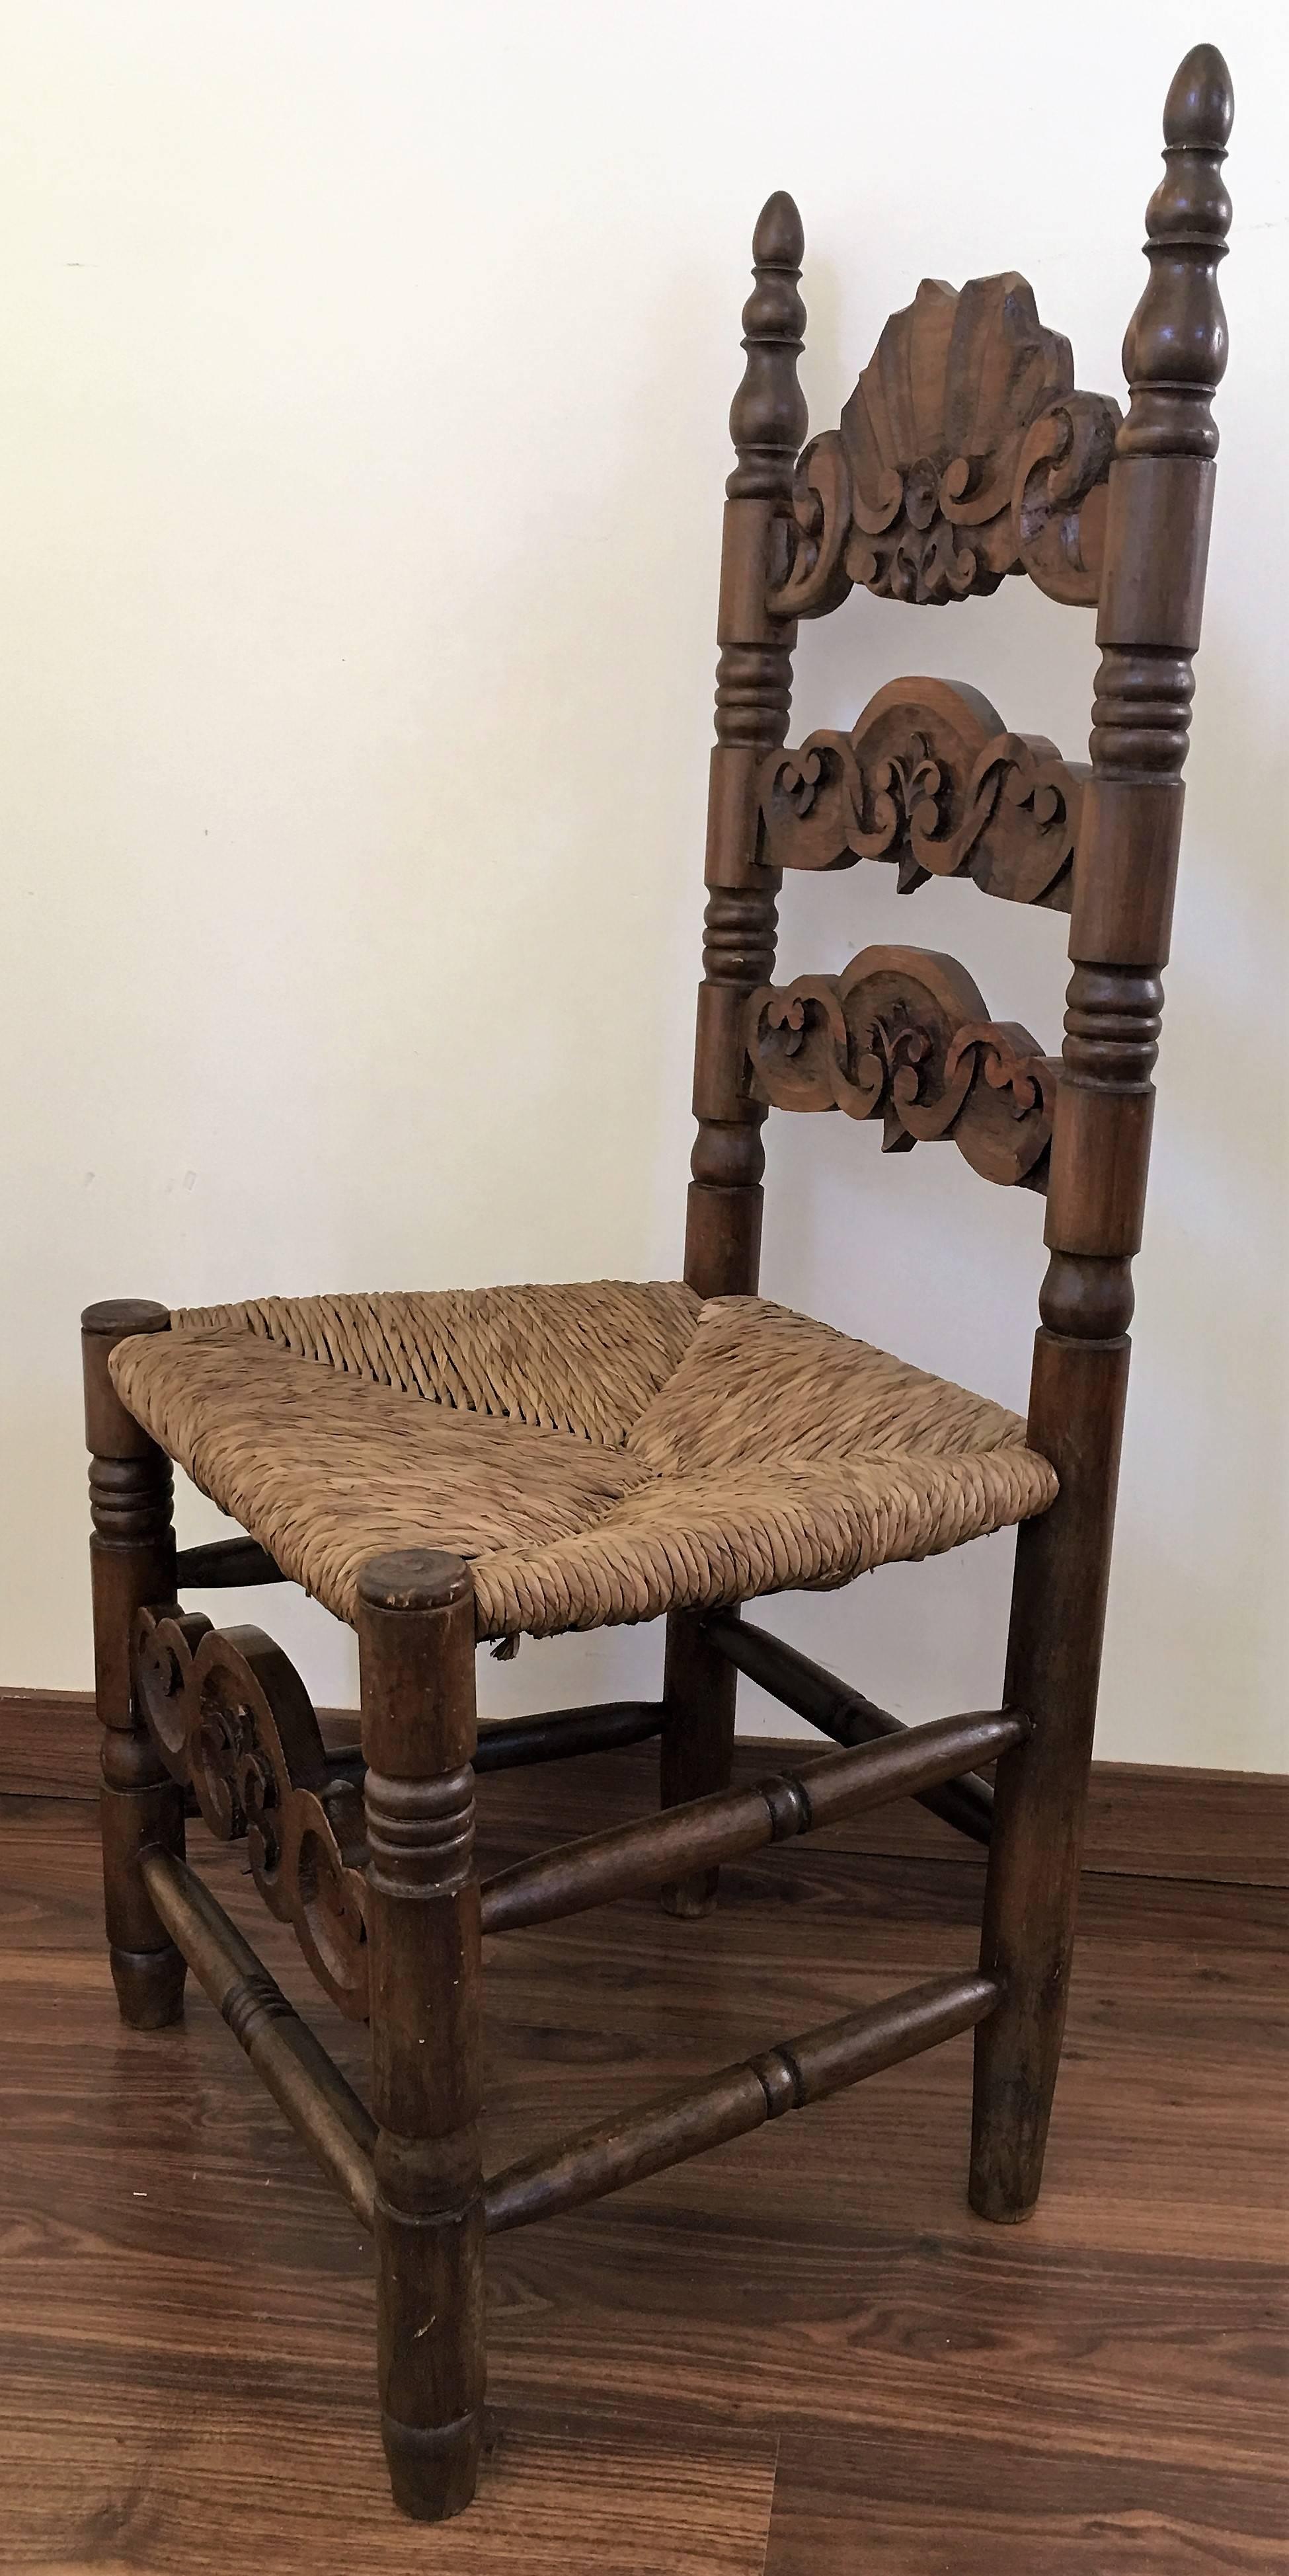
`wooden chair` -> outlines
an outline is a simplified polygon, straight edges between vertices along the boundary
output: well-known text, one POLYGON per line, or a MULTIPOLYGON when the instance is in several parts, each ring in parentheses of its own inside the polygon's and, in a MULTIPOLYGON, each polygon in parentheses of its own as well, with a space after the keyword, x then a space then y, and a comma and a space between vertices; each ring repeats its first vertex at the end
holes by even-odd
POLYGON ((971 2205, 987 2219, 1020 2220, 1036 2201, 1065 2010, 1160 1018, 1216 449, 1210 404, 1226 355, 1216 276, 1230 214, 1220 175, 1233 107, 1221 55, 1201 45, 1181 65, 1165 106, 1165 176, 1147 212, 1149 279, 1124 344, 1130 408, 1075 389, 1071 355, 1018 275, 921 287, 887 325, 837 427, 803 448, 801 224, 788 196, 772 196, 757 226, 725 524, 691 1191, 684 1282, 289 1300, 174 1314, 155 1304, 101 1304, 83 1319, 108 1938, 122 2016, 140 2030, 177 2020, 189 1966, 322 2166, 376 2240, 382 2425, 397 2503, 427 2520, 459 2511, 475 2490, 484 2386, 484 2237, 620 2187, 975 2026, 971 2205), (980 1963, 833 2022, 484 2180, 478 2147, 480 1938, 660 1884, 678 1915, 709 1907, 720 1862, 898 1795, 914 1795, 990 1846, 980 1963), (1047 1268, 1028 1421, 756 1297, 767 1106, 881 1119, 887 1151, 949 1138, 984 1177, 1046 1194, 1047 1268), (850 590, 943 606, 1025 572, 1053 599, 1099 610, 1091 769, 1014 733, 973 689, 917 678, 882 688, 853 726, 785 750, 795 621, 834 610, 850 590), (943 1549, 1002 1525, 1020 1524, 1002 1707, 907 1729, 738 1613, 757 1594, 840 1584, 873 1564, 943 1549), (868 948, 836 975, 772 984, 781 871, 892 862, 906 891, 937 875, 1070 916, 1073 971, 1060 1061, 987 1005, 952 958, 911 948, 868 948), (662 1812, 511 1867, 481 1886, 471 1866, 475 1773, 659 1734, 662 1812), (664 1698, 476 1730, 475 1644, 666 1614, 664 1698), (183 1857, 186 1794, 218 1837, 247 1836, 253 1878, 331 1996, 371 2026, 372 2109, 357 2098, 183 1857), (266 1636, 183 1611, 185 1587, 295 1579, 359 1631, 364 1762, 328 1757, 300 1679, 266 1636), (750 1674, 842 1748, 738 1793, 729 1788, 737 1674, 750 1674), (175 1555, 171 1459, 249 1534, 175 1555))

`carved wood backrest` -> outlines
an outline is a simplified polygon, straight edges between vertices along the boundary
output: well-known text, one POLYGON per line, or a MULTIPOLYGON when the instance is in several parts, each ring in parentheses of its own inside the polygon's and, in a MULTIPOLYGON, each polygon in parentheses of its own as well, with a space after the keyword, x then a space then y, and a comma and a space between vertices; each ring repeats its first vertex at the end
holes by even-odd
POLYGON ((1030 287, 1014 272, 954 288, 929 280, 886 325, 837 426, 810 441, 795 365, 803 344, 801 221, 789 196, 771 197, 754 232, 754 289, 744 312, 746 371, 730 412, 737 463, 727 485, 707 867, 709 894, 696 1056, 694 1154, 685 1276, 702 1295, 745 1293, 758 1284, 763 1119, 769 1106, 880 1118, 887 1150, 950 1136, 978 1172, 1048 1192, 1046 1322, 1068 1332, 1125 1328, 1145 1184, 1151 1090, 1178 844, 1193 652, 1197 647, 1217 436, 1209 404, 1225 367, 1225 323, 1215 278, 1231 213, 1220 176, 1233 105, 1221 54, 1199 45, 1178 69, 1165 108, 1165 175, 1147 211, 1149 279, 1123 345, 1130 406, 1076 388, 1069 344, 1040 321, 1030 287), (978 691, 937 678, 898 679, 877 693, 848 732, 821 731, 786 749, 796 620, 836 610, 853 587, 933 608, 992 591, 1020 572, 1059 602, 1097 607, 1100 647, 1089 765, 1065 761, 1046 738, 1016 736, 978 691), (1070 915, 1073 974, 1060 1060, 1014 1022, 993 1022, 974 982, 952 958, 914 949, 868 948, 837 973, 771 983, 783 872, 893 863, 903 892, 938 876, 970 878, 983 891, 1070 915))
POLYGON ((1123 413, 1114 399, 1075 390, 1071 345, 1040 322, 1031 287, 1015 272, 970 282, 959 291, 940 280, 923 279, 911 304, 890 317, 839 423, 805 447, 794 473, 788 568, 769 594, 775 613, 796 618, 827 614, 858 584, 875 595, 939 606, 996 590, 1006 574, 1026 572, 1054 599, 1092 606, 1097 599, 1104 543, 1106 482, 1123 413))

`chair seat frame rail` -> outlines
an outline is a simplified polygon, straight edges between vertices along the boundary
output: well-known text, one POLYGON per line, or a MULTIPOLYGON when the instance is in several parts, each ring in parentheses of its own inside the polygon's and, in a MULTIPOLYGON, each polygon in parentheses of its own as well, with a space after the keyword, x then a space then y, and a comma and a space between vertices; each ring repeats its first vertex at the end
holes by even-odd
POLYGON ((108 1364, 119 1341, 171 1328, 168 1309, 139 1301, 93 1306, 82 1319, 109 1960, 124 2020, 144 2031, 179 2019, 189 1969, 376 2248, 379 2409, 395 2501, 419 2520, 458 2513, 475 2493, 484 2420, 484 2240, 640 2180, 971 2029, 976 2033, 971 2205, 989 2220, 1023 2219, 1037 2198, 1064 2023, 1128 1360, 1132 1257, 1138 1248, 1216 449, 1211 404, 1226 358, 1216 274, 1231 214, 1220 174, 1232 115, 1230 78, 1215 48, 1197 46, 1178 69, 1164 110, 1165 174, 1147 212, 1149 279, 1124 343, 1129 408, 1075 388, 1069 344, 1043 326, 1023 278, 929 284, 889 324, 836 429, 805 444, 801 223, 789 197, 772 196, 757 224, 725 524, 685 1281, 703 1298, 758 1289, 765 1120, 772 1106, 880 1118, 887 1151, 951 1137, 982 1175, 1042 1193, 1049 1258, 1034 1357, 1027 1436, 1060 1478, 1056 1502, 1020 1528, 1002 1706, 910 1727, 731 1607, 669 1614, 662 1696, 479 1728, 473 1579, 462 1558, 419 1549, 372 1558, 358 1580, 362 1753, 329 1754, 300 1676, 259 1628, 215 1627, 180 1596, 284 1579, 251 1536, 176 1552, 170 1460, 117 1396, 108 1364), (915 1798, 989 1849, 979 1961, 791 2038, 484 2177, 479 2128, 482 1940, 654 1887, 681 1918, 709 1910, 720 1865, 903 1795, 915 1798), (1089 767, 1066 763, 1046 737, 1014 735, 977 691, 925 678, 890 684, 850 729, 786 747, 796 618, 829 613, 853 586, 937 608, 1023 573, 1060 602, 1096 607, 1100 650, 1089 767), (989 1010, 955 960, 915 949, 867 949, 839 973, 772 984, 783 872, 890 861, 907 893, 937 874, 1068 917, 1072 970, 1061 1058, 989 1010), (493 1769, 653 1739, 660 1743, 660 1812, 520 1862, 481 1883, 474 1857, 475 1782, 493 1769), (186 1812, 223 1840, 245 1839, 253 1883, 335 2005, 370 2028, 370 2100, 359 2098, 185 1856, 186 1812), (735 1693, 742 1672, 833 1741, 833 1752, 732 1789, 735 1693))

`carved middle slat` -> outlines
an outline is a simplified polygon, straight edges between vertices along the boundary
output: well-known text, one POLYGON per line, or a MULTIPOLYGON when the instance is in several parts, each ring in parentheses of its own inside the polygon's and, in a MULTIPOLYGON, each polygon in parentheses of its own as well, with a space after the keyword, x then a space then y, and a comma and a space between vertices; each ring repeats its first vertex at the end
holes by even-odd
POLYGON ((896 680, 875 694, 848 733, 822 730, 766 759, 759 775, 760 859, 772 870, 831 870, 874 859, 897 865, 899 892, 909 893, 933 877, 968 878, 990 895, 1069 913, 1073 858, 1089 767, 1065 762, 1047 737, 1012 734, 987 698, 970 686, 922 677, 896 680))

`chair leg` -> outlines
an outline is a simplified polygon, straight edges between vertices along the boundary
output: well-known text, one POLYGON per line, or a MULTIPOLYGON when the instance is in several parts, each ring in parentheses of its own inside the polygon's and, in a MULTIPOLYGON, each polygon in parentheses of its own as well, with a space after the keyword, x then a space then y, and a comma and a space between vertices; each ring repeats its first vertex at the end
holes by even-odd
POLYGON ((106 1921, 112 1973, 123 2020, 132 2028, 155 2031, 182 2018, 186 1964, 152 1907, 138 1867, 142 1853, 152 1846, 183 1853, 183 1794, 165 1769, 132 1698, 129 1641, 135 1612, 144 1605, 174 1601, 175 1549, 171 1517, 172 1471, 168 1458, 120 1404, 107 1369, 112 1348, 127 1336, 169 1329, 169 1310, 145 1301, 121 1301, 91 1306, 81 1320, 92 1525, 91 1562, 97 1712, 101 1726, 101 1819, 106 1921))
POLYGON ((1005 1980, 1006 2000, 976 2031, 970 2201, 980 2215, 1003 2222, 1026 2218, 1037 2202, 1065 2022, 1093 1741, 1127 1358, 1127 1339, 1071 1352, 1041 1335, 1035 1387, 1047 1401, 1041 1421, 1065 1416, 1081 1426, 1078 1440, 1060 1454, 1061 1492, 1052 1510, 1019 1531, 1004 1702, 1032 1717, 1034 1734, 999 1761, 984 1908, 981 1967, 1005 1980), (1096 1371, 1105 1384, 1094 1409, 1080 1380, 1096 1371))
POLYGON ((382 2428, 395 2502, 416 2520, 438 2520, 462 2511, 476 2490, 484 2392, 484 2226, 478 2129, 481 1959, 478 1881, 473 1869, 475 1705, 473 1591, 462 1560, 423 1550, 375 1557, 360 1574, 358 1618, 368 1840, 367 1918, 371 1955, 372 2108, 379 2128, 375 2159, 378 2356, 382 2428))
MULTIPOLYGON (((731 1781, 738 1672, 708 1642, 696 1614, 676 1611, 668 1616, 664 1676, 664 1713, 660 1747, 660 1793, 664 1808, 727 1789, 731 1781)), ((709 1914, 716 1902, 719 1872, 714 1868, 694 1873, 664 1886, 660 1891, 662 1906, 674 1916, 693 1919, 709 1914)))

